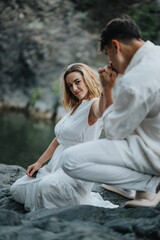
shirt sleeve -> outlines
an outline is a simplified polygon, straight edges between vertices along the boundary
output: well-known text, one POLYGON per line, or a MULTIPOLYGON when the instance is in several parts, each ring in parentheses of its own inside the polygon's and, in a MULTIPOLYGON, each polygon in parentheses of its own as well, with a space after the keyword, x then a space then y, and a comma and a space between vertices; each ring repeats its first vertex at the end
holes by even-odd
POLYGON ((107 139, 118 140, 124 139, 127 137, 138 127, 147 115, 154 102, 154 96, 149 95, 151 96, 146 95, 146 93, 142 93, 136 89, 132 87, 130 87, 126 84, 121 84, 121 85, 116 98, 115 103, 110 106, 104 113, 103 115, 104 127, 107 139))

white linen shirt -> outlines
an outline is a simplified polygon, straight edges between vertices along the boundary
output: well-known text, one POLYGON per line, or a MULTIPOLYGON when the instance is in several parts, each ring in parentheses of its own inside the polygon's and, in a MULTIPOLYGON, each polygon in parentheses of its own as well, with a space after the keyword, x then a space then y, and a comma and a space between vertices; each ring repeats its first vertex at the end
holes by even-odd
MULTIPOLYGON (((146 146, 144 151, 149 150, 153 151, 159 159, 160 155, 160 46, 156 46, 148 40, 144 45, 137 50, 130 62, 123 75, 119 75, 116 81, 116 85, 115 87, 116 91, 114 104, 113 104, 104 112, 103 117, 105 133, 107 138, 113 140, 125 140, 130 141, 130 135, 139 136, 146 146)), ((130 146, 134 148, 135 141, 131 141, 130 146)), ((115 141, 118 148, 121 152, 120 146, 119 148, 117 143, 121 141, 115 141)))

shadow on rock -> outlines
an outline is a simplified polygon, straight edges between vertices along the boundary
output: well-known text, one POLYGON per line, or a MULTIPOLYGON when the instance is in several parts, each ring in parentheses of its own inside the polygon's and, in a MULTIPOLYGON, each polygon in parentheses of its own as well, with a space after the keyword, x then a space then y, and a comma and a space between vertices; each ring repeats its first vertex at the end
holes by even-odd
POLYGON ((127 209, 123 208, 123 203, 127 200, 115 193, 108 192, 97 183, 92 190, 100 193, 105 200, 109 200, 116 204, 120 204, 120 207, 115 209, 109 209, 85 205, 70 207, 64 207, 52 209, 42 209, 32 212, 25 212, 23 206, 23 205, 17 203, 11 199, 9 190, 10 186, 14 181, 25 173, 25 169, 15 166, 8 166, 0 163, 1 186, 0 193, 0 239, 19 239, 23 240, 38 239, 38 240, 45 239, 49 240, 52 239, 63 239, 74 240, 78 239, 89 240, 99 240, 103 239, 107 240, 140 240, 145 239, 156 240, 160 239, 160 229, 159 231, 160 223, 160 204, 155 208, 129 208, 127 209))

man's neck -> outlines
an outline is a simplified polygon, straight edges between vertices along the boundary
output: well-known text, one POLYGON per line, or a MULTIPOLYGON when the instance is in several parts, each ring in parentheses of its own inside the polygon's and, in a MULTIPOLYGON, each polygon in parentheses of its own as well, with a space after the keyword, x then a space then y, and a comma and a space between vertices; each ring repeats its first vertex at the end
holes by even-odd
POLYGON ((132 58, 139 48, 143 46, 145 43, 146 42, 141 39, 140 40, 134 39, 128 47, 128 54, 131 56, 129 56, 131 60, 132 58))
POLYGON ((139 48, 143 46, 145 42, 144 41, 140 39, 141 40, 134 39, 131 43, 127 44, 123 44, 122 42, 123 46, 123 53, 125 57, 126 61, 126 66, 128 66, 135 53, 136 53, 139 48))

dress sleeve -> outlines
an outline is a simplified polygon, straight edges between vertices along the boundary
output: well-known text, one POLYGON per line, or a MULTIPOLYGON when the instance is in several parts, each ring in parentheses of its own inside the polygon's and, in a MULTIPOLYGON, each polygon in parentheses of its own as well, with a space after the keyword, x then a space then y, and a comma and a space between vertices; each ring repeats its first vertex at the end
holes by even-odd
POLYGON ((136 89, 132 87, 130 87, 126 84, 122 84, 119 90, 114 104, 113 104, 105 111, 103 115, 104 127, 106 135, 106 137, 113 140, 117 140, 124 139, 130 135, 141 123, 147 115, 150 110, 153 106, 155 101, 155 94, 149 94, 144 90, 142 94, 136 89))

